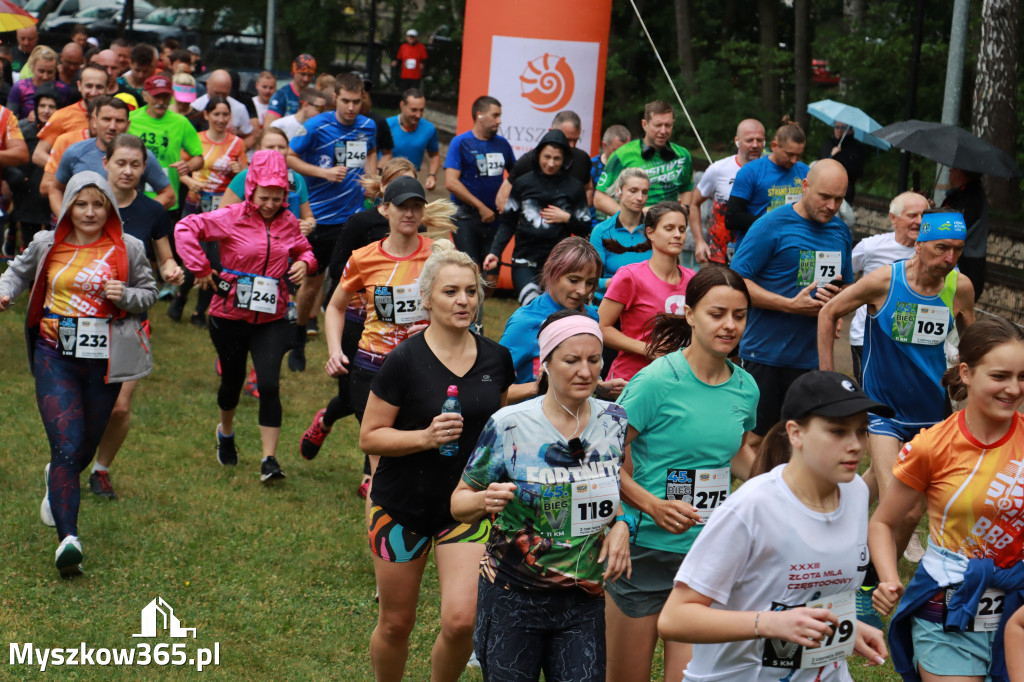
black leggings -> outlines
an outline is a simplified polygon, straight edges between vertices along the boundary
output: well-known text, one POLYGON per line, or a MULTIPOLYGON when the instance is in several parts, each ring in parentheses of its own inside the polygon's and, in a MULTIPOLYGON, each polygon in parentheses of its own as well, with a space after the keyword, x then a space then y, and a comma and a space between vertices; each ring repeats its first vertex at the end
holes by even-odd
POLYGON ((295 341, 295 325, 283 319, 261 324, 255 324, 239 320, 232 320, 210 316, 209 321, 209 333, 220 360, 222 373, 218 396, 218 408, 229 412, 237 407, 246 376, 247 355, 251 354, 257 377, 257 386, 259 393, 259 426, 281 427, 282 411, 279 388, 280 370, 282 359, 295 341))
MULTIPOLYGON (((337 376, 338 388, 338 394, 329 401, 322 419, 325 426, 329 428, 337 421, 349 415, 354 413, 352 405, 349 373, 337 376)), ((358 343, 361 337, 364 325, 359 322, 346 319, 341 341, 342 352, 350 359, 350 370, 352 366, 352 361, 358 348, 358 343)))

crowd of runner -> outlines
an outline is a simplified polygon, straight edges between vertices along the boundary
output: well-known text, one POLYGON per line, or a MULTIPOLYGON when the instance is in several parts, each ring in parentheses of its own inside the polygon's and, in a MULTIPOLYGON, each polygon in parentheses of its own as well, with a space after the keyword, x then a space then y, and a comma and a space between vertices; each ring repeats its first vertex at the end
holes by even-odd
POLYGON ((366 533, 378 589, 379 617, 367 647, 378 681, 403 678, 425 565, 433 549, 441 596, 440 629, 430 656, 431 680, 456 680, 473 654, 487 680, 650 680, 659 637, 668 680, 848 680, 850 656, 893 667, 907 680, 1024 680, 1024 423, 1024 331, 1004 319, 974 316, 982 278, 956 268, 978 228, 971 219, 909 191, 892 198, 889 231, 853 244, 850 182, 863 174, 863 158, 828 144, 811 167, 803 163, 806 133, 786 120, 774 130, 767 155, 764 123, 750 118, 737 123, 734 154, 696 174, 688 150, 673 142, 674 110, 666 101, 645 104, 638 140, 621 124, 609 126, 593 159, 577 147, 584 127, 574 111, 559 112, 535 148, 518 159, 500 133, 501 102, 485 95, 472 102, 472 128, 453 137, 443 161, 436 128, 426 120, 422 72, 427 53, 411 30, 394 65, 403 85, 399 114, 385 119, 372 111, 371 84, 355 73, 321 74, 312 55, 299 55, 283 88, 269 71, 257 77, 254 98, 239 93, 237 75, 219 70, 197 85, 195 53, 172 46, 67 44, 58 54, 26 29, 18 34, 18 69, 0 114, 0 163, 7 220, 0 312, 29 290, 26 336, 39 409, 50 446, 40 518, 58 531, 55 566, 65 578, 80 574, 84 554, 77 528, 82 471, 94 494, 116 500, 110 469, 129 432, 132 396, 153 367, 147 310, 166 297, 171 321, 184 320, 191 288, 198 289, 190 323, 209 330, 220 380, 210 442, 211 465, 240 466, 235 416, 243 390, 257 399, 263 484, 286 478, 278 458, 332 451, 328 435, 350 413, 359 421, 366 533), (279 444, 282 423, 281 366, 307 372, 305 345, 322 332, 328 349, 324 371, 339 382, 297 443, 279 444), (505 269, 518 304, 497 343, 483 335, 483 306, 505 269), (834 371, 834 344, 850 313, 855 378, 834 371), (896 564, 901 555, 913 561, 907 586, 896 564), (927 514, 928 546, 921 547, 915 529, 927 514), (426 199, 442 182, 451 199, 426 199))

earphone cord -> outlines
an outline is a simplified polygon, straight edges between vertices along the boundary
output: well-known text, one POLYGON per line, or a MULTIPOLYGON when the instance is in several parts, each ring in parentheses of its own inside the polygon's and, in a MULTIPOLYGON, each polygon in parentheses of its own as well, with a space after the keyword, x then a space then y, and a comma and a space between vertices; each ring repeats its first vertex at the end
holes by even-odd
POLYGON ((565 406, 561 402, 558 397, 557 391, 554 387, 553 383, 548 382, 556 401, 562 409, 566 411, 571 416, 575 418, 576 422, 576 427, 570 439, 575 437, 580 430, 580 426, 579 413, 583 406, 583 404, 580 405, 575 414, 565 406))

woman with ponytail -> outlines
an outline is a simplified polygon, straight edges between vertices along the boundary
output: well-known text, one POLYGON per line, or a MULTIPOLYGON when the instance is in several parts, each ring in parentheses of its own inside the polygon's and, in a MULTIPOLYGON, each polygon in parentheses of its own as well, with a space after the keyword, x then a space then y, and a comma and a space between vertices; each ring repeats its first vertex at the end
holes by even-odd
POLYGON ((960 681, 1007 680, 1007 669, 1002 640, 1005 622, 1024 602, 1024 566, 1021 561, 1024 548, 1024 418, 1018 411, 1024 399, 1024 330, 1001 318, 988 318, 976 322, 963 333, 959 346, 959 363, 948 370, 942 379, 954 401, 966 401, 966 407, 917 436, 901 450, 893 469, 894 479, 869 523, 869 548, 880 582, 872 597, 876 610, 885 617, 903 598, 890 624, 889 638, 895 669, 907 680, 935 681, 948 678, 960 681), (928 548, 905 592, 897 569, 894 530, 923 496, 926 500, 929 523, 928 548))
MULTIPOLYGON (((631 547, 632 577, 624 577, 609 586, 606 603, 608 680, 649 680, 658 631, 657 617, 672 589, 676 572, 704 524, 730 492, 731 473, 745 480, 754 455, 743 442, 754 425, 759 392, 750 374, 727 359, 738 345, 744 331, 750 300, 743 279, 726 267, 713 265, 704 267, 688 281, 683 315, 659 314, 647 340, 646 357, 655 359, 630 380, 618 401, 629 416, 627 442, 631 444, 621 471, 623 507, 633 529, 631 547)), ((665 680, 678 680, 689 658, 689 644, 665 642, 665 680)))

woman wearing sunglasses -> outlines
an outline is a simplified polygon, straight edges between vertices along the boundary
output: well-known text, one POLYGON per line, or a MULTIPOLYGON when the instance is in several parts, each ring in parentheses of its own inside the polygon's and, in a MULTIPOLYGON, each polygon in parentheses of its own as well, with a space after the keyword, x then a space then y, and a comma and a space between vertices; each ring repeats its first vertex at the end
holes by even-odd
POLYGON ((488 515, 494 518, 479 578, 475 650, 486 680, 537 680, 542 669, 546 680, 605 680, 604 606, 603 583, 629 571, 628 531, 619 500, 619 477, 627 420, 622 407, 592 398, 601 367, 602 341, 599 324, 580 311, 562 310, 549 316, 538 335, 543 371, 538 387, 539 397, 500 410, 488 421, 452 498, 452 517, 469 524, 488 515))

